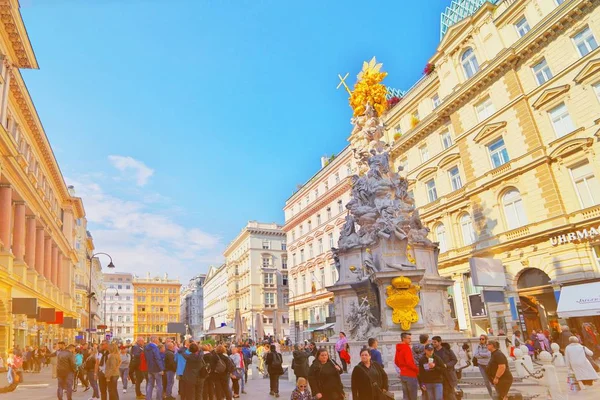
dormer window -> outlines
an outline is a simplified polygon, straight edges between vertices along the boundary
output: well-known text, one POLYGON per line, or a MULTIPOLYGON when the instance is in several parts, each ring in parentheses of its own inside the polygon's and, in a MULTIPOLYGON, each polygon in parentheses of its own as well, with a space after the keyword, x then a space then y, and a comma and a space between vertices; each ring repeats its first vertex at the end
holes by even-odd
POLYGON ((467 48, 469 49, 465 50, 461 57, 461 62, 467 79, 471 77, 479 71, 479 65, 475 54, 472 48, 467 48))

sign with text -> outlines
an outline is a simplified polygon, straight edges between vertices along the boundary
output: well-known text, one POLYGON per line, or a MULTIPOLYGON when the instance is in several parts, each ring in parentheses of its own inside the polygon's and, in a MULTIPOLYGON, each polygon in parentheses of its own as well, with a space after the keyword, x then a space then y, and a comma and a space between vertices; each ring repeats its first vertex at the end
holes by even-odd
POLYGON ((579 242, 593 239, 600 236, 600 226, 596 227, 591 227, 580 230, 578 230, 552 237, 549 239, 552 246, 557 246, 563 244, 574 242, 579 242))

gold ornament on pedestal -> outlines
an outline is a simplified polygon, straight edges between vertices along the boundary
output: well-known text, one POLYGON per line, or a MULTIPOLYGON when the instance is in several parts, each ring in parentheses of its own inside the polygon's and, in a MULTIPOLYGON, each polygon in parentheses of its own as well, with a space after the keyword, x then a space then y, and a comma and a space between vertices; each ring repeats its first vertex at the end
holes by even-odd
POLYGON ((409 330, 412 324, 418 322, 418 315, 415 309, 419 302, 418 290, 420 290, 420 286, 412 284, 412 282, 408 277, 401 276, 392 279, 391 285, 386 288, 387 299, 386 304, 393 309, 392 320, 394 324, 399 324, 402 330, 409 330))

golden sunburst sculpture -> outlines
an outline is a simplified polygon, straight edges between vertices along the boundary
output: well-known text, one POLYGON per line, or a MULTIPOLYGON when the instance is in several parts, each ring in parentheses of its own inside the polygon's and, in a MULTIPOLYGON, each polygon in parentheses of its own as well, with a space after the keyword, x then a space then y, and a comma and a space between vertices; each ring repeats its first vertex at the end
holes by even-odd
POLYGON ((377 63, 376 58, 374 57, 368 62, 364 62, 362 70, 357 76, 357 81, 351 94, 349 99, 350 105, 352 108, 354 117, 359 116, 365 113, 367 103, 370 103, 380 117, 387 108, 386 87, 381 83, 387 75, 386 71, 381 73, 382 63, 377 63))

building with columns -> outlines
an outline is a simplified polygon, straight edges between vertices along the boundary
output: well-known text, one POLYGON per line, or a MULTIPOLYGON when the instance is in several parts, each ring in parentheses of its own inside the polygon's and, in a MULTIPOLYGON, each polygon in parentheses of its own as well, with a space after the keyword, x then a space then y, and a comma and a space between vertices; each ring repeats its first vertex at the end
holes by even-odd
POLYGON ((215 320, 215 327, 218 327, 222 324, 230 324, 232 321, 227 319, 227 309, 228 305, 227 298, 228 290, 226 264, 218 266, 210 266, 203 284, 203 294, 204 298, 203 313, 203 321, 204 331, 209 331, 211 319, 215 320))
POLYGON ((84 217, 85 213, 81 199, 73 196, 69 192, 21 74, 20 69, 37 69, 38 65, 21 16, 17 0, 3 0, 0 9, 0 59, 0 161, 0 354, 5 354, 7 349, 15 345, 22 346, 39 342, 44 343, 60 339, 72 342, 77 332, 76 322, 79 318, 75 304, 75 291, 73 281, 74 267, 79 261, 74 245, 76 220, 84 217), (12 314, 15 299, 37 299, 37 307, 63 312, 64 322, 54 324, 38 322, 35 315, 12 314))
POLYGON ((581 333, 584 322, 600 327, 600 317, 557 313, 558 305, 569 300, 563 293, 575 292, 582 304, 599 298, 592 282, 600 280, 600 119, 600 1, 512 0, 479 3, 461 19, 444 19, 443 38, 429 61, 434 70, 418 81, 384 117, 394 167, 403 165, 423 222, 431 229, 431 237, 440 244, 439 271, 456 282, 450 294, 457 329, 476 335, 490 328, 510 330, 515 326, 526 332, 547 328, 554 329, 566 322, 581 333), (468 263, 473 257, 494 258, 501 262, 507 282, 500 301, 484 301, 482 287, 475 286, 468 263))
POLYGON ((345 221, 346 210, 345 205, 350 199, 350 176, 355 173, 356 163, 348 146, 341 153, 332 158, 322 157, 319 171, 314 175, 287 200, 284 208, 285 222, 283 229, 286 234, 288 262, 290 273, 290 299, 288 305, 290 312, 290 332, 294 342, 305 340, 319 340, 322 336, 330 334, 335 318, 332 293, 325 288, 334 284, 338 278, 332 255, 331 248, 337 246, 340 230, 345 221))
POLYGON ((289 297, 288 288, 288 276, 286 242, 286 238, 281 226, 274 223, 263 223, 255 221, 250 221, 227 247, 224 252, 226 263, 227 287, 227 320, 233 322, 237 309, 246 323, 247 329, 251 331, 254 327, 255 332, 249 332, 251 337, 255 339, 261 339, 266 335, 272 335, 277 339, 281 339, 289 335, 289 325, 287 307, 289 297), (256 331, 256 314, 262 315, 264 332, 256 331))
POLYGON ((147 340, 152 336, 157 336, 163 339, 176 337, 178 335, 168 333, 167 330, 168 323, 173 323, 180 322, 180 305, 181 285, 178 279, 169 279, 167 273, 162 277, 152 277, 149 272, 145 278, 133 276, 134 302, 134 337, 142 337, 147 340))
POLYGON ((204 331, 203 327, 204 317, 204 307, 203 286, 206 276, 203 274, 199 274, 191 279, 187 285, 182 287, 180 310, 180 321, 186 325, 187 334, 191 335, 193 339, 199 339, 204 331))
POLYGON ((125 342, 130 339, 133 343, 134 337, 134 297, 133 274, 124 272, 116 272, 114 273, 104 273, 102 279, 104 288, 101 295, 103 314, 102 324, 107 326, 107 330, 111 332, 113 338, 117 338, 125 342))

